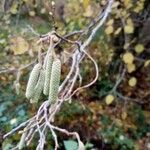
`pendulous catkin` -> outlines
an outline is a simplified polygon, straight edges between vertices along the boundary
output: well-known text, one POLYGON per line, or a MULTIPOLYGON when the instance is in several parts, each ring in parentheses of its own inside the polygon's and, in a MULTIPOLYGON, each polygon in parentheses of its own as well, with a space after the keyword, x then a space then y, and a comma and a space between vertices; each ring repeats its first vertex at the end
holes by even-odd
POLYGON ((45 67, 46 67, 45 70, 45 77, 44 88, 43 93, 46 95, 50 94, 49 93, 50 82, 52 67, 53 59, 52 54, 50 54, 45 58, 47 59, 45 67))
POLYGON ((40 70, 42 66, 41 64, 36 64, 31 72, 27 85, 26 92, 26 94, 25 94, 28 99, 31 99, 33 97, 34 93, 34 89, 37 83, 40 72, 40 70))
POLYGON ((34 95, 32 99, 29 101, 32 103, 37 103, 40 98, 41 94, 43 90, 45 77, 45 73, 43 69, 41 69, 40 72, 39 78, 37 83, 34 89, 34 95))
POLYGON ((61 66, 61 63, 59 59, 58 59, 54 60, 54 61, 52 65, 52 69, 50 83, 49 95, 49 99, 50 103, 55 103, 57 99, 58 95, 59 84, 60 82, 61 66))

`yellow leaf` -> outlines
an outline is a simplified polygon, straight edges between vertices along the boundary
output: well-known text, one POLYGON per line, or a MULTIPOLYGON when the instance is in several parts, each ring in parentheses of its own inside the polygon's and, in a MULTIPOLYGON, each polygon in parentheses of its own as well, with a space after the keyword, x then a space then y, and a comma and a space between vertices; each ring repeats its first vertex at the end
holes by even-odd
POLYGON ((132 7, 132 1, 130 0, 123 0, 124 4, 124 6, 128 9, 132 7))
POLYGON ((112 8, 115 8, 119 6, 120 4, 121 3, 117 1, 112 4, 112 8))
POLYGON ((135 47, 135 51, 138 53, 142 53, 144 51, 144 47, 143 44, 137 44, 135 47))
POLYGON ((122 28, 120 26, 115 32, 114 34, 117 35, 120 33, 122 28))
POLYGON ((124 47, 122 48, 127 49, 128 49, 128 48, 130 45, 130 43, 125 43, 124 47))
POLYGON ((85 9, 87 8, 89 4, 89 0, 83 0, 83 5, 85 9))
POLYGON ((16 14, 17 14, 18 9, 17 11, 18 4, 16 3, 14 3, 11 8, 10 11, 11 13, 15 15, 16 14))
POLYGON ((112 95, 110 94, 106 96, 105 101, 107 105, 109 105, 114 101, 115 97, 112 95))
POLYGON ((148 67, 150 64, 150 60, 147 60, 146 62, 145 60, 144 67, 148 67))
POLYGON ((119 119, 115 119, 115 123, 118 127, 122 127, 123 125, 122 121, 119 119))
POLYGON ((132 64, 127 64, 127 67, 128 73, 131 73, 136 70, 136 68, 135 64, 131 63, 132 64))
POLYGON ((29 15, 32 17, 36 16, 35 15, 35 11, 29 11, 29 15))
POLYGON ((124 28, 125 33, 130 34, 134 32, 134 28, 133 25, 126 25, 124 28))
POLYGON ((41 14, 45 14, 46 13, 46 9, 44 8, 43 7, 40 11, 41 14))
POLYGON ((121 10, 120 14, 122 15, 120 16, 127 17, 129 15, 126 10, 121 10))
POLYGON ((137 79, 135 77, 131 77, 128 82, 129 86, 134 87, 137 83, 137 79))
POLYGON ((113 30, 113 26, 108 26, 107 28, 106 26, 105 32, 107 35, 112 34, 114 29, 113 30))
POLYGON ((113 25, 114 21, 115 20, 111 19, 105 24, 108 26, 109 26, 113 25))
POLYGON ((107 1, 105 0, 101 0, 100 3, 102 6, 103 6, 107 4, 107 1))
POLYGON ((123 60, 125 64, 132 64, 134 60, 134 57, 132 53, 128 52, 126 52, 123 56, 123 60))
POLYGON ((83 13, 83 16, 87 17, 91 17, 93 13, 92 7, 89 5, 86 9, 85 13, 83 13))
POLYGON ((130 0, 125 0, 123 1, 125 6, 128 6, 130 2, 130 0))
POLYGON ((138 5, 134 8, 134 12, 138 13, 143 10, 144 6, 144 2, 137 3, 138 5))
POLYGON ((10 44, 10 48, 14 53, 15 55, 20 54, 22 54, 26 52, 27 50, 28 52, 29 46, 29 45, 27 41, 23 38, 19 36, 17 37, 15 37, 10 40, 11 46, 10 44))
POLYGON ((134 25, 132 19, 130 18, 128 18, 126 22, 127 22, 127 25, 133 26, 134 25))
POLYGON ((124 110, 121 115, 121 116, 124 121, 127 117, 127 114, 124 110))

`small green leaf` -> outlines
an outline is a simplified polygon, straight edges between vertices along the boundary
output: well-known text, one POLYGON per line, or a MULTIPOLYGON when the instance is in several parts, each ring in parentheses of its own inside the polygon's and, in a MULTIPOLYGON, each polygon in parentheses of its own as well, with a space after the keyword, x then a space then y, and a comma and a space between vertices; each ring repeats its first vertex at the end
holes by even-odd
POLYGON ((70 140, 66 141, 64 141, 65 150, 77 150, 78 149, 78 145, 76 141, 70 140))

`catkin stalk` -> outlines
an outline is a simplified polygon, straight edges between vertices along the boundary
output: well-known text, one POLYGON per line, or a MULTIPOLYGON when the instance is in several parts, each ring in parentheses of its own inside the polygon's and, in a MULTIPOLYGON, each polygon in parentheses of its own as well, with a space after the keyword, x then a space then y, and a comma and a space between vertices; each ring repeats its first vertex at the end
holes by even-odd
POLYGON ((41 69, 38 81, 34 89, 34 97, 29 101, 32 103, 37 103, 40 98, 41 94, 43 90, 45 77, 45 73, 43 69, 42 71, 41 69))
POLYGON ((36 64, 31 72, 27 85, 26 92, 26 94, 25 94, 28 99, 31 99, 33 97, 34 93, 34 89, 37 83, 40 72, 41 66, 42 68, 41 64, 36 64))
POLYGON ((58 95, 59 84, 60 82, 61 66, 61 63, 59 59, 57 59, 53 62, 52 67, 52 69, 50 83, 49 95, 49 99, 50 103, 55 103, 57 99, 58 95))
POLYGON ((43 93, 46 95, 50 94, 49 93, 50 80, 51 76, 52 67, 53 59, 52 54, 50 54, 45 58, 47 59, 46 64, 45 73, 45 77, 44 88, 43 93))

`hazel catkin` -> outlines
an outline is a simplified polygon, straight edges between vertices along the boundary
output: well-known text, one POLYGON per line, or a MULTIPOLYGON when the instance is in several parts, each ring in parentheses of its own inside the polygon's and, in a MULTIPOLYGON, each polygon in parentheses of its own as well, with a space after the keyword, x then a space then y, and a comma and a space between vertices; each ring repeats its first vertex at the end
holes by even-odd
POLYGON ((40 73, 38 81, 34 89, 34 95, 32 99, 30 101, 31 103, 35 103, 38 102, 39 98, 40 99, 41 94, 43 90, 45 77, 45 73, 43 69, 39 71, 41 72, 40 73))
POLYGON ((40 70, 42 66, 41 64, 36 64, 30 74, 30 76, 27 84, 26 93, 25 94, 28 99, 31 99, 33 97, 34 93, 34 89, 37 83, 40 72, 40 70))
POLYGON ((55 103, 57 99, 59 86, 60 81, 61 67, 61 63, 59 59, 56 59, 53 63, 52 65, 52 69, 50 83, 49 95, 49 99, 50 103, 55 103))
POLYGON ((50 94, 49 93, 50 82, 52 67, 53 59, 52 54, 49 54, 46 59, 47 59, 45 67, 46 67, 45 70, 45 79, 43 93, 46 95, 50 94))

